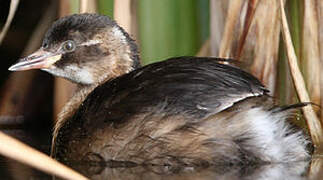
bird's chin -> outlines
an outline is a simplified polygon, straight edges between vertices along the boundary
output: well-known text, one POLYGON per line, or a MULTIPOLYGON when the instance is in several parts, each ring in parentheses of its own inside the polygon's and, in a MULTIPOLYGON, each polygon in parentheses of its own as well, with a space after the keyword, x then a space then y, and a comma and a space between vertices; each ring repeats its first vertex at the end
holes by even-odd
POLYGON ((51 74, 55 76, 64 78, 74 83, 84 85, 90 85, 95 83, 94 79, 92 75, 89 71, 79 68, 70 68, 70 66, 66 66, 64 69, 58 68, 54 65, 50 67, 52 68, 48 68, 40 69, 51 74))

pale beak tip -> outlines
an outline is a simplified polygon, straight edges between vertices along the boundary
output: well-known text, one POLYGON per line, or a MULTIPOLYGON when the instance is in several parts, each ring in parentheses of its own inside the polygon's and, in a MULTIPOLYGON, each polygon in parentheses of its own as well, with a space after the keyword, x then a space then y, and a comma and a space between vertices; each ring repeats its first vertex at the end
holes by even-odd
POLYGON ((11 71, 16 71, 17 70, 15 66, 16 65, 13 65, 9 67, 8 70, 11 71))

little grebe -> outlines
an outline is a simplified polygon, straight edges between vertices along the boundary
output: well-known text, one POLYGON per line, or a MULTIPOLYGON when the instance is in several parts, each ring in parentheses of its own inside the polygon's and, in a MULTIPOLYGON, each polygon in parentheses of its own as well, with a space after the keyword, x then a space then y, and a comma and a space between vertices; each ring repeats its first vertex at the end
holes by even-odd
POLYGON ((60 114, 54 131, 52 149, 52 156, 62 162, 89 160, 107 161, 111 160, 131 162, 137 164, 153 164, 173 166, 190 166, 226 164, 230 165, 265 162, 288 162, 307 159, 309 155, 306 149, 307 141, 301 131, 294 131, 285 119, 291 114, 286 108, 275 106, 265 87, 253 76, 233 66, 217 63, 224 59, 212 58, 184 57, 173 58, 160 62, 140 67, 139 58, 136 44, 123 29, 108 17, 95 14, 79 14, 65 17, 55 22, 45 35, 42 46, 39 50, 10 67, 9 70, 18 71, 33 69, 40 69, 79 84, 79 90, 71 99, 60 114))

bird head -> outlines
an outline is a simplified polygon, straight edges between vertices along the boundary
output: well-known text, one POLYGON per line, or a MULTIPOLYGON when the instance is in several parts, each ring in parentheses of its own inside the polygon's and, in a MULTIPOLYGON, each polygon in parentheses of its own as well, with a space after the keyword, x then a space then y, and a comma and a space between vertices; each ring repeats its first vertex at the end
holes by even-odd
POLYGON ((88 85, 97 83, 127 73, 140 66, 136 45, 126 32, 112 20, 109 17, 96 14, 76 14, 61 18, 52 25, 45 35, 42 45, 37 51, 26 57, 22 58, 8 69, 11 71, 20 71, 34 69, 40 69, 48 72, 56 76, 65 78, 79 84, 88 85))

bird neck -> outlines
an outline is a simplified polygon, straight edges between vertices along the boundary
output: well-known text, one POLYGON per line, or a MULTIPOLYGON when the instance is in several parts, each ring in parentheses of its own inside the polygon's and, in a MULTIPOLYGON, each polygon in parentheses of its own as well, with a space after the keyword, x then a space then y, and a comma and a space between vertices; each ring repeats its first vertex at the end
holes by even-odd
POLYGON ((86 99, 87 95, 95 89, 96 85, 90 85, 82 86, 84 85, 79 85, 78 89, 77 89, 75 94, 72 97, 64 106, 60 112, 57 117, 56 123, 54 128, 53 137, 53 144, 58 134, 59 130, 68 119, 73 116, 73 115, 77 110, 84 100, 86 99))

